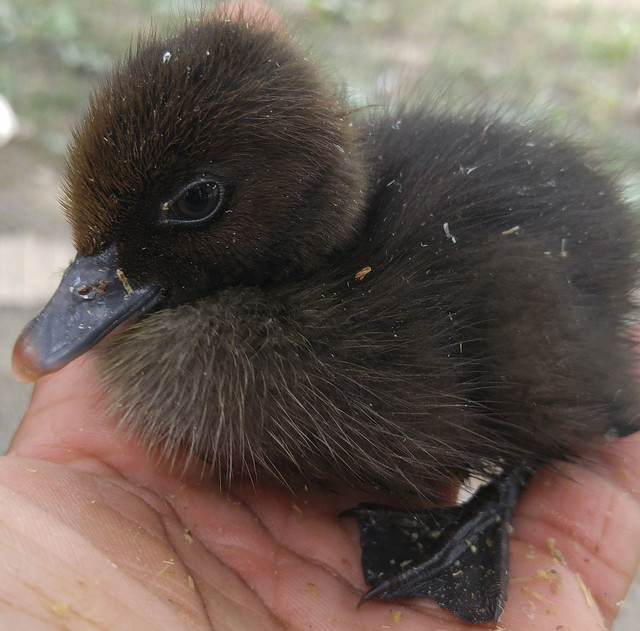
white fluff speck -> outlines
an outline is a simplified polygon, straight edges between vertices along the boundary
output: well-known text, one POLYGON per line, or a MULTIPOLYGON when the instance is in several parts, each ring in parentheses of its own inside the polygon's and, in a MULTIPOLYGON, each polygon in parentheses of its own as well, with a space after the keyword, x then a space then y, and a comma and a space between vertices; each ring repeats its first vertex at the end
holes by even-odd
POLYGON ((457 241, 456 237, 451 234, 449 229, 449 225, 446 221, 443 225, 443 229, 446 236, 448 238, 455 244, 457 241))

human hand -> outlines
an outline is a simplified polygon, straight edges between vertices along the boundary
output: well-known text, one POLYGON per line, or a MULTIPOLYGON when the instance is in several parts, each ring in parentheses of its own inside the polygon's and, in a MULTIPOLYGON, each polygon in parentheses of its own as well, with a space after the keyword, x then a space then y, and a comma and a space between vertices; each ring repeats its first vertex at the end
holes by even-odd
MULTIPOLYGON (((32 402, 6 457, 0 459, 0 489, 2 512, 0 535, 0 618, 4 628, 214 629, 379 629, 472 629, 428 599, 368 602, 355 608, 366 589, 359 564, 358 530, 352 520, 337 518, 340 511, 366 498, 352 490, 299 489, 287 490, 263 480, 233 483, 228 492, 193 468, 177 476, 117 430, 117 419, 104 417, 105 402, 97 387, 91 359, 81 358, 60 371, 38 381, 32 402)), ((566 478, 546 471, 537 475, 518 505, 511 544, 511 579, 506 609, 498 624, 505 630, 601 629, 611 625, 640 559, 640 440, 633 436, 610 445, 590 467, 557 465, 566 478), (551 554, 561 552, 567 565, 551 554)))

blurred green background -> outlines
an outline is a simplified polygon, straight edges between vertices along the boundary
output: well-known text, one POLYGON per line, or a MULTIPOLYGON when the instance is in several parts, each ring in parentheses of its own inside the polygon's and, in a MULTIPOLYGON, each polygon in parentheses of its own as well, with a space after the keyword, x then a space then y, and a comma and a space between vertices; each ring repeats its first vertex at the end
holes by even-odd
MULTIPOLYGON (((640 0, 354 0, 279 0, 273 7, 286 16, 290 28, 333 78, 344 83, 356 104, 376 103, 411 86, 419 94, 446 91, 448 103, 501 105, 501 112, 532 118, 543 116, 561 132, 576 135, 598 147, 608 169, 620 173, 629 197, 640 202, 640 0)), ((58 210, 59 174, 64 165, 64 153, 73 124, 82 114, 93 83, 135 42, 139 29, 148 27, 152 19, 162 33, 176 16, 194 13, 215 3, 169 0, 0 0, 0 91, 17 114, 18 133, 0 149, 0 451, 5 448, 28 400, 29 390, 10 379, 9 360, 12 341, 28 318, 35 314, 53 288, 72 253, 65 224, 58 210)), ((637 583, 615 627, 615 631, 640 631, 640 590, 637 583)))
MULTIPOLYGON (((587 132, 606 148, 610 157, 623 164, 640 160, 640 3, 636 0, 522 0, 511 2, 496 0, 280 0, 277 5, 289 18, 289 24, 313 53, 359 93, 418 82, 423 90, 445 86, 462 102, 479 100, 500 101, 520 112, 543 109, 557 123, 587 132)), ((152 17, 161 32, 176 14, 196 11, 200 3, 159 0, 84 2, 77 0, 0 0, 0 93, 8 98, 26 126, 22 142, 48 164, 59 166, 71 125, 81 112, 91 85, 132 42, 140 27, 148 27, 152 17)))

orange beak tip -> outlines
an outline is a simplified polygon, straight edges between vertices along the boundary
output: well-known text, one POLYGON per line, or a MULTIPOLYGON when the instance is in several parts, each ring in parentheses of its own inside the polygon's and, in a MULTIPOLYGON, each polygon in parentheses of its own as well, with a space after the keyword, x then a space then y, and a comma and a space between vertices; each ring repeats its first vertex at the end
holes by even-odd
POLYGON ((17 340, 14 346, 12 356, 12 370, 14 378, 21 384, 28 384, 33 382, 39 378, 43 373, 39 366, 37 349, 28 335, 23 334, 17 340))

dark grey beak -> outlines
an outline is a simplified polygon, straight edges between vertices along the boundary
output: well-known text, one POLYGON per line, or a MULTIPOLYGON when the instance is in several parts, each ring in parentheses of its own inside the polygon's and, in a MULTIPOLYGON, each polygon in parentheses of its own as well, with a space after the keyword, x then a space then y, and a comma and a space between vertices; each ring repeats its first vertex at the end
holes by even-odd
POLYGON ((15 343, 12 360, 14 376, 20 381, 27 383, 45 374, 56 371, 91 348, 118 325, 135 315, 147 313, 157 307, 161 300, 161 287, 154 283, 139 284, 127 278, 122 270, 118 268, 116 257, 116 246, 112 245, 102 253, 86 257, 77 255, 65 272, 58 288, 48 303, 34 319, 28 323, 15 343))

